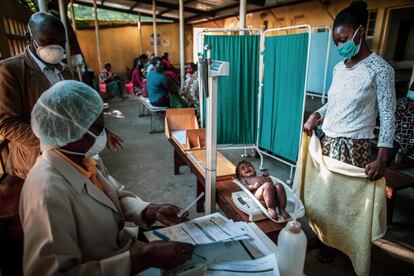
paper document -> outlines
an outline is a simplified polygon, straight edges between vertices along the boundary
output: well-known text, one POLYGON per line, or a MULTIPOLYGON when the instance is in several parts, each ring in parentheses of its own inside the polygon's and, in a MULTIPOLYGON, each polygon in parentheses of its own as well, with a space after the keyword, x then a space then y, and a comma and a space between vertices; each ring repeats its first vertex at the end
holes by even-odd
MULTIPOLYGON (((276 251, 274 247, 276 247, 272 241, 266 237, 259 237, 260 230, 251 227, 251 225, 244 222, 235 222, 241 227, 245 228, 251 238, 247 240, 215 243, 204 245, 196 245, 192 259, 173 270, 168 271, 167 275, 190 276, 198 276, 206 274, 208 265, 215 263, 221 263, 225 262, 258 259, 273 253, 276 251)), ((265 235, 262 231, 260 235, 265 235)))
POLYGON ((186 130, 182 130, 180 131, 172 131, 171 134, 175 140, 177 140, 181 145, 185 145, 186 143, 186 130))
POLYGON ((229 220, 219 213, 214 213, 176 225, 156 230, 156 235, 153 230, 144 233, 149 241, 160 240, 164 239, 167 240, 185 242, 193 244, 207 244, 219 242, 224 242, 236 239, 238 240, 243 239, 248 239, 247 232, 241 225, 229 220))
POLYGON ((216 263, 209 264, 207 267, 207 271, 204 275, 213 276, 250 275, 271 276, 280 276, 279 271, 277 265, 275 254, 271 254, 267 256, 259 259, 251 260, 246 260, 216 263))

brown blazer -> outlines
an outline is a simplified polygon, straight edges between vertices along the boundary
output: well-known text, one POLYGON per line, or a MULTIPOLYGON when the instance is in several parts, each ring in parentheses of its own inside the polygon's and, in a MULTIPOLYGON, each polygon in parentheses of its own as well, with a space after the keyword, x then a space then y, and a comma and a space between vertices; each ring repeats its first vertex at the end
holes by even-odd
MULTIPOLYGON (((12 175, 25 179, 27 174, 36 161, 40 151, 39 142, 33 133, 30 126, 30 117, 32 109, 37 100, 44 91, 52 86, 45 75, 44 75, 30 55, 28 47, 23 53, 0 62, 0 135, 9 141, 9 154, 7 162, 7 172, 12 175)), ((64 79, 74 79, 67 68, 62 73, 64 79)))

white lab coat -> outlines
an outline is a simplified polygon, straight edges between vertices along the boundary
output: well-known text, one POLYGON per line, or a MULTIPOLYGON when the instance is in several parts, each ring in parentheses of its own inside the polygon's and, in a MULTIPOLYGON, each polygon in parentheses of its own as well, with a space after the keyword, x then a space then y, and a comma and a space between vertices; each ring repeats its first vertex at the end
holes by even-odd
POLYGON ((105 194, 100 190, 86 177, 68 162, 52 151, 46 151, 38 159, 28 175, 23 188, 20 201, 20 215, 24 233, 24 246, 23 269, 25 275, 89 275, 130 275, 130 257, 129 248, 137 233, 137 227, 133 233, 124 227, 124 221, 131 221, 140 226, 144 226, 141 217, 141 213, 149 203, 143 201, 132 193, 125 191, 124 187, 109 175, 99 159, 97 176, 104 188, 105 194))

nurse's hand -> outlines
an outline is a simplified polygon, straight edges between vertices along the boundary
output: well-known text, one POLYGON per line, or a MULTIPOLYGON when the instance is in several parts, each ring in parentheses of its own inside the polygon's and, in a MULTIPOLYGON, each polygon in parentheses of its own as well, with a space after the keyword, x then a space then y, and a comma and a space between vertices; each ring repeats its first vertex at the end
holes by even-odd
POLYGON ((318 122, 320 118, 320 114, 316 112, 310 115, 308 119, 305 123, 303 127, 303 131, 309 136, 311 136, 318 125, 318 122))
POLYGON ((107 129, 106 128, 107 138, 107 142, 106 146, 108 150, 112 151, 110 152, 115 152, 123 149, 123 139, 117 135, 107 129))
POLYGON ((166 241, 155 241, 145 244, 135 243, 130 247, 131 273, 134 275, 150 267, 153 267, 165 269, 171 269, 176 267, 191 259, 194 248, 192 244, 178 242, 166 241))
POLYGON ((161 205, 151 203, 143 212, 143 221, 152 223, 150 222, 158 221, 167 226, 178 224, 188 220, 186 217, 186 213, 184 216, 180 217, 177 216, 181 209, 175 205, 169 204, 159 204, 161 205))

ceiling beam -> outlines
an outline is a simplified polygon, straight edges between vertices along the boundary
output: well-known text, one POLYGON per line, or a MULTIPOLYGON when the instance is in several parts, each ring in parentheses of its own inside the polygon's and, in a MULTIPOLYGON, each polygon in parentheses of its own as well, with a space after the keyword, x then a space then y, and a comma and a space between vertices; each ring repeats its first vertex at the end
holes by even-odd
MULTIPOLYGON (((129 14, 137 15, 137 12, 129 10, 130 9, 123 9, 105 6, 98 4, 97 7, 101 9, 104 9, 119 12, 129 14)), ((78 3, 77 4, 86 6, 93 7, 93 4, 88 2, 84 2, 79 0, 75 0, 74 3, 78 3)), ((170 20, 174 22, 178 22, 178 19, 169 17, 161 16, 157 16, 157 18, 162 19, 170 20)), ((144 15, 152 15, 152 11, 145 11, 140 13, 144 15)))
POLYGON ((130 8, 131 11, 135 9, 140 3, 139 1, 138 1, 134 3, 130 8))
POLYGON ((264 0, 247 0, 247 4, 251 4, 256 6, 260 6, 263 7, 266 3, 266 1, 264 0))
MULTIPOLYGON (((159 15, 162 15, 169 12, 173 11, 173 9, 167 9, 159 13, 159 15)), ((195 0, 186 0, 185 2, 184 0, 184 5, 187 4, 197 1, 195 0)))
MULTIPOLYGON (((265 10, 281 7, 285 6, 289 6, 303 3, 308 2, 315 1, 313 0, 296 0, 296 1, 274 4, 267 6, 266 6, 259 8, 247 10, 247 13, 252 13, 265 10)), ((222 19, 237 16, 240 14, 238 12, 232 14, 220 16, 214 18, 210 18, 206 21, 199 23, 204 23, 210 21, 222 19)), ((205 18, 205 17, 198 15, 196 16, 189 17, 186 19, 186 23, 189 23, 196 20, 205 18)), ((218 10, 221 11, 227 10, 240 5, 238 4, 234 4, 229 6, 224 7, 214 10, 213 11, 217 13, 218 10)))
MULTIPOLYGON (((232 9, 240 6, 240 4, 239 3, 235 3, 227 6, 221 7, 217 9, 215 9, 212 11, 216 14, 220 12, 232 9)), ((200 14, 186 18, 186 22, 188 22, 199 19, 203 19, 207 17, 208 19, 213 20, 215 19, 213 18, 208 18, 208 16, 204 16, 200 14)), ((234 15, 228 15, 230 16, 224 16, 226 17, 230 17, 234 15)))
MULTIPOLYGON (((184 11, 190 13, 211 17, 212 17, 216 14, 212 11, 205 11, 197 9, 186 7, 184 7, 184 11)), ((179 10, 179 5, 160 1, 156 1, 156 6, 173 10, 179 10)), ((152 5, 152 0, 139 0, 140 3, 152 5)))

